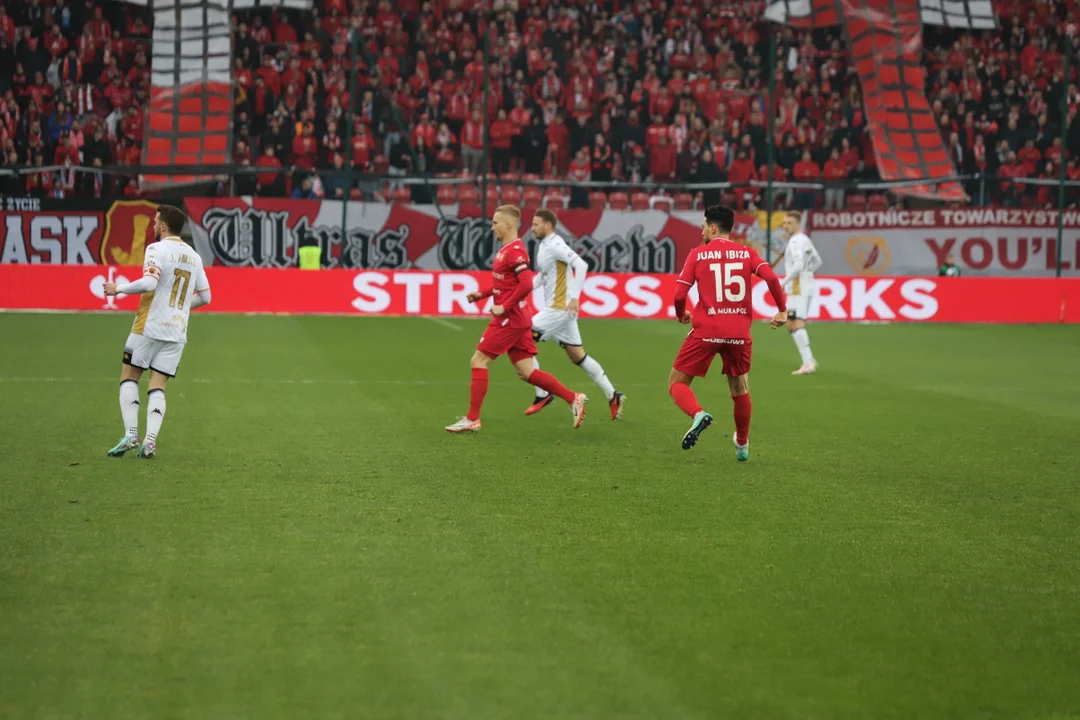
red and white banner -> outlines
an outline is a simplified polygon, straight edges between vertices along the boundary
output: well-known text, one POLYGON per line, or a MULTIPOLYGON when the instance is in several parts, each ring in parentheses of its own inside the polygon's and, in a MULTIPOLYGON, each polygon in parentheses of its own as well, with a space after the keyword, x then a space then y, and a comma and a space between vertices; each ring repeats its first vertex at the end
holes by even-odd
MULTIPOLYGON (((320 246, 327 268, 361 269, 489 270, 495 250, 488 217, 458 217, 455 206, 437 206, 349 202, 346 214, 347 234, 341 232, 343 202, 236 197, 232 198, 190 198, 185 201, 195 246, 206 264, 239 267, 293 267, 300 238, 307 236, 320 246)), ((575 248, 593 272, 678 273, 690 249, 701 243, 701 211, 616 211, 575 209, 560 211, 557 231, 575 248)), ((733 237, 748 242, 764 253, 765 232, 762 214, 739 213, 733 237)), ((536 242, 529 231, 532 215, 525 213, 521 232, 531 253, 536 242)), ((779 229, 774 232, 774 250, 782 246, 779 229)), ((777 229, 782 218, 777 213, 773 224, 777 229)))
MULTIPOLYGON (((950 255, 965 276, 1048 277, 1055 276, 1058 256, 1057 235, 1058 215, 1057 211, 999 208, 962 208, 958 209, 894 210, 882 212, 815 212, 810 214, 808 231, 824 262, 821 272, 831 274, 884 275, 934 275, 950 255)), ((1063 276, 1080 277, 1080 211, 1065 211, 1063 219, 1062 272, 1063 276)))
POLYGON ((154 241, 152 222, 156 212, 156 204, 144 200, 105 202, 55 201, 32 198, 5 198, 4 206, 0 208, 0 264, 64 264, 97 265, 104 264, 141 265, 146 245, 154 241))
MULTIPOLYGON (((207 312, 246 313, 457 316, 481 317, 487 308, 468 303, 465 296, 491 280, 488 272, 342 270, 312 271, 242 268, 211 268, 208 272, 214 299, 207 312)), ((812 319, 850 321, 1029 323, 1080 322, 1080 279, 992 278, 818 277, 812 319)), ((98 310, 135 311, 138 297, 104 298, 101 285, 104 281, 131 281, 133 268, 116 267, 0 265, 0 310, 98 310)), ((594 318, 671 319, 676 276, 671 274, 597 274, 588 276, 581 303, 581 316, 594 318)), ((755 317, 764 319, 776 313, 764 282, 755 282, 752 293, 755 317)))

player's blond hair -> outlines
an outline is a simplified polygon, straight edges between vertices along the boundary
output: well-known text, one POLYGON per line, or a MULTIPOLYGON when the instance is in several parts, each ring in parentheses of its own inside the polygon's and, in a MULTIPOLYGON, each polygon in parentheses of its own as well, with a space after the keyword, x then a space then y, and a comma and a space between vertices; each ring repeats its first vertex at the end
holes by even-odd
POLYGON ((802 215, 800 211, 794 210, 790 210, 786 212, 786 217, 790 217, 801 223, 802 219, 802 215))
POLYGON ((519 207, 512 205, 502 205, 497 207, 495 212, 498 214, 502 214, 511 218, 515 221, 515 224, 520 225, 521 219, 521 213, 519 207))

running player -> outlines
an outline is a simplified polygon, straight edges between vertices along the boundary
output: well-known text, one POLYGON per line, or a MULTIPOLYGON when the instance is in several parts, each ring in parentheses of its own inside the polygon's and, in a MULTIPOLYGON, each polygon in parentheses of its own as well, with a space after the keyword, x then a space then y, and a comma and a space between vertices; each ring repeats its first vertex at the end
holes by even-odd
POLYGON ((113 457, 119 457, 138 447, 137 457, 149 459, 156 455, 156 442, 166 411, 165 387, 168 380, 175 376, 184 349, 190 310, 211 303, 210 289, 200 256, 179 237, 186 220, 184 213, 175 207, 160 204, 154 219, 155 242, 146 247, 142 279, 128 284, 103 283, 106 296, 121 294, 142 294, 133 327, 125 344, 119 391, 120 406, 126 434, 107 454, 113 457), (140 448, 139 440, 139 380, 146 369, 151 370, 147 398, 146 436, 140 448))
POLYGON ((504 205, 496 209, 492 219, 492 229, 500 245, 493 263, 493 287, 469 294, 469 301, 475 303, 494 295, 496 304, 491 307, 492 318, 471 360, 470 408, 468 414, 444 429, 453 433, 476 432, 481 428, 480 409, 489 385, 489 366, 498 355, 507 354, 521 379, 565 400, 571 407, 574 428, 579 428, 585 417, 586 395, 568 390, 554 377, 536 368, 534 361, 536 346, 532 336, 527 297, 532 292, 534 282, 525 245, 517 235, 520 224, 520 210, 514 206, 504 205))
POLYGON ((766 281, 779 312, 769 322, 774 329, 784 324, 786 316, 784 292, 774 270, 752 249, 727 238, 734 226, 734 211, 730 208, 716 204, 706 209, 702 225, 703 244, 690 251, 678 280, 674 303, 677 320, 684 324, 692 324, 692 328, 674 362, 669 377, 669 391, 676 405, 694 420, 682 441, 682 448, 686 451, 695 445, 701 433, 713 423, 713 416, 703 410, 690 386, 693 378, 705 376, 715 355, 720 355, 734 405, 736 459, 743 462, 749 458, 748 436, 751 414, 751 405, 748 383, 752 346, 750 328, 752 320, 751 274, 756 274, 766 281), (687 308, 688 293, 696 283, 700 298, 696 308, 687 308))
MULTIPOLYGON (((603 391, 608 401, 612 419, 621 419, 625 396, 614 388, 600 364, 583 350, 578 324, 579 300, 584 284, 587 268, 586 264, 555 231, 558 217, 551 210, 541 209, 535 213, 531 227, 534 236, 540 240, 536 258, 535 286, 543 286, 545 307, 532 318, 533 339, 539 342, 550 340, 558 342, 572 362, 583 369, 603 391)), ((534 402, 525 411, 526 416, 537 413, 553 401, 553 396, 538 387, 534 402)))
POLYGON ((785 276, 782 283, 788 295, 788 312, 786 326, 800 354, 802 365, 791 374, 800 375, 815 373, 818 367, 811 350, 809 336, 805 327, 812 305, 814 286, 814 274, 822 264, 822 260, 808 235, 801 231, 801 214, 796 210, 787 213, 783 222, 783 228, 789 239, 783 255, 785 264, 785 276))

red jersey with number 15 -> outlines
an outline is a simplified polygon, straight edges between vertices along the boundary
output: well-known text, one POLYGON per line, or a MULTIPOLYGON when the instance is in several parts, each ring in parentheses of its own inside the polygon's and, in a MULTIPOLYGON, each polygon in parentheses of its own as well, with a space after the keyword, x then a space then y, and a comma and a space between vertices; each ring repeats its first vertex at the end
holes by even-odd
MULTIPOLYGON (((524 269, 529 269, 529 256, 524 242, 519 238, 499 248, 495 255, 492 272, 493 280, 493 303, 501 305, 500 297, 505 298, 518 288, 521 279, 518 274, 524 269)), ((531 328, 532 324, 531 313, 528 306, 528 294, 520 301, 515 303, 514 307, 506 307, 505 315, 493 317, 490 323, 491 327, 531 328)))
POLYGON ((765 262, 755 250, 725 238, 718 238, 691 250, 677 281, 689 286, 698 285, 699 299, 693 313, 691 336, 699 338, 751 338, 752 309, 751 277, 765 262))

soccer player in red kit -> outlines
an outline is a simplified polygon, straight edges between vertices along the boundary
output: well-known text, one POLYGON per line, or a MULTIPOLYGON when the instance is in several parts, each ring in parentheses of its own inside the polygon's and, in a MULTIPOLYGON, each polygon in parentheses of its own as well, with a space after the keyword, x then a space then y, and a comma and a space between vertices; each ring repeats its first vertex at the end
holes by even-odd
POLYGON ((481 428, 480 409, 489 385, 489 367, 494 358, 507 354, 521 379, 566 401, 571 407, 574 428, 579 428, 585 417, 586 395, 569 390, 550 374, 535 368, 534 356, 538 353, 532 333, 532 314, 526 298, 532 292, 534 280, 526 247, 517 234, 520 224, 520 212, 517 207, 505 205, 496 209, 492 221, 492 229, 500 245, 493 263, 493 286, 480 292, 469 293, 468 300, 475 303, 494 295, 496 303, 491 307, 492 318, 471 360, 470 408, 468 414, 444 429, 453 433, 476 432, 481 428))
POLYGON ((726 206, 716 205, 706 208, 702 225, 703 244, 690 251, 678 280, 674 303, 677 320, 684 324, 692 324, 692 328, 674 362, 669 377, 669 391, 676 405, 693 419, 693 424, 682 440, 682 448, 686 451, 695 445, 701 433, 713 423, 713 417, 703 410, 690 386, 693 377, 705 377, 715 355, 720 355, 734 405, 736 459, 743 462, 749 458, 748 436, 751 416, 751 405, 748 384, 752 344, 751 336, 752 308, 751 275, 756 274, 766 282, 779 311, 769 322, 773 330, 786 323, 786 299, 780 280, 770 266, 755 250, 730 240, 728 236, 734 227, 734 211, 726 206), (687 294, 696 283, 700 299, 696 308, 687 308, 687 294))

